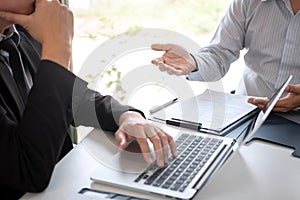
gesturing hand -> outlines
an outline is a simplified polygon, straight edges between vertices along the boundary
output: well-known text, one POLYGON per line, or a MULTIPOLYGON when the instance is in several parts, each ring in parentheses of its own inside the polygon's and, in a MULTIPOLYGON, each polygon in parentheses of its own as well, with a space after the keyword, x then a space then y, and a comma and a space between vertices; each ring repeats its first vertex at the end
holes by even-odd
POLYGON ((153 64, 159 66, 160 71, 166 71, 168 74, 173 75, 173 74, 178 76, 181 75, 185 75, 197 69, 195 60, 192 57, 187 51, 187 50, 182 47, 178 45, 172 44, 152 44, 151 48, 156 51, 165 51, 165 52, 162 57, 157 58, 151 61, 152 63, 153 64))
POLYGON ((119 129, 115 132, 115 137, 119 145, 119 148, 123 150, 131 140, 136 139, 139 145, 145 159, 148 164, 152 163, 153 161, 147 141, 149 139, 152 143, 154 147, 158 167, 163 167, 168 161, 168 156, 169 158, 168 151, 169 147, 170 147, 172 154, 175 158, 177 156, 175 144, 172 137, 158 127, 152 124, 141 116, 138 112, 127 111, 121 115, 120 120, 120 125, 119 129))

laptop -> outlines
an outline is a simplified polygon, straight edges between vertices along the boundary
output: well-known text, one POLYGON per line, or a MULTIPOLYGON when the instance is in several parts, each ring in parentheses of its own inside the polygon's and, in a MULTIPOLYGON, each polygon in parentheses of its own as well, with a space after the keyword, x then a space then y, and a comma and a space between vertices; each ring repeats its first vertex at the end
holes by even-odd
POLYGON ((113 186, 150 194, 156 194, 171 198, 190 199, 202 188, 209 179, 224 163, 227 159, 236 149, 247 141, 259 128, 264 122, 274 107, 276 103, 283 93, 293 76, 290 76, 274 94, 264 109, 257 109, 258 115, 248 125, 244 126, 236 127, 236 131, 240 132, 236 139, 217 135, 212 135, 186 129, 177 129, 166 126, 164 130, 171 134, 175 138, 178 156, 175 158, 170 157, 168 165, 163 168, 158 168, 155 163, 147 165, 143 158, 142 154, 138 151, 131 149, 125 151, 121 151, 101 165, 90 177, 92 181, 113 186), (242 141, 238 142, 239 138, 242 141))

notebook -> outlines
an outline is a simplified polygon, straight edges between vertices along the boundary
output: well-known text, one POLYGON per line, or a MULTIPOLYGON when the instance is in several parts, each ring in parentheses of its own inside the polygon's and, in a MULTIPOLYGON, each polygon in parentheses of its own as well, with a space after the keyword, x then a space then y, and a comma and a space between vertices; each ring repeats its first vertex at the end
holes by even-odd
MULTIPOLYGON (((178 157, 169 159, 169 164, 163 168, 158 168, 155 163, 150 165, 146 165, 141 153, 124 151, 118 153, 105 163, 103 163, 90 177, 92 181, 111 185, 117 187, 125 188, 130 190, 161 195, 166 197, 170 197, 182 199, 191 199, 204 185, 207 181, 237 148, 240 146, 236 139, 229 138, 222 136, 206 134, 200 132, 196 132, 188 129, 177 129, 170 127, 166 127, 166 131, 176 137, 176 141, 178 157)), ((266 107, 266 110, 261 110, 255 119, 253 119, 253 126, 247 126, 240 131, 240 135, 242 139, 241 145, 247 141, 249 137, 256 132, 266 119, 283 93, 285 89, 292 77, 291 75, 274 94, 266 107)))

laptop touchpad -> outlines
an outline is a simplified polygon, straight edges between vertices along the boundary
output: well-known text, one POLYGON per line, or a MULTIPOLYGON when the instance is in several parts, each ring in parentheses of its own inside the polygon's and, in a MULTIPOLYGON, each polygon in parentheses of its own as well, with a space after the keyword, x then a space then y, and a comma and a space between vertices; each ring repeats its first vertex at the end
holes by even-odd
POLYGON ((140 173, 145 170, 149 164, 147 164, 145 160, 137 142, 133 141, 124 151, 118 153, 107 162, 106 164, 115 169, 123 172, 132 173, 140 173))

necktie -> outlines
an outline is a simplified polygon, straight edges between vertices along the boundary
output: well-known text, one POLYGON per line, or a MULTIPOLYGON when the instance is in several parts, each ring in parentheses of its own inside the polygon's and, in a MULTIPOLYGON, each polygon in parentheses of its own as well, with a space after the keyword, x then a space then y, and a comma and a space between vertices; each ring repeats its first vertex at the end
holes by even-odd
POLYGON ((9 66, 11 67, 14 79, 21 95, 24 101, 24 103, 26 103, 28 94, 29 92, 29 88, 26 82, 25 81, 25 72, 24 67, 22 62, 20 53, 17 48, 17 46, 12 37, 1 42, 0 47, 3 50, 9 53, 9 66))

